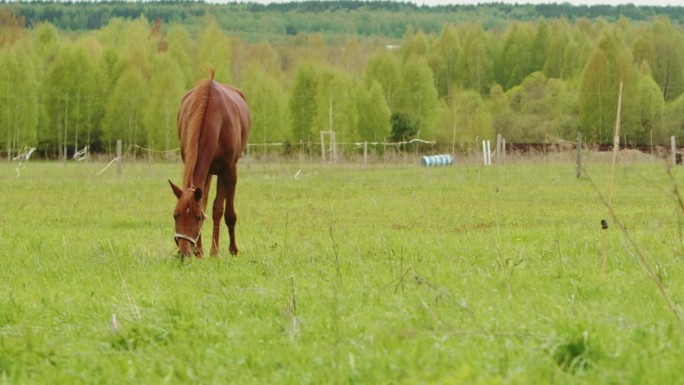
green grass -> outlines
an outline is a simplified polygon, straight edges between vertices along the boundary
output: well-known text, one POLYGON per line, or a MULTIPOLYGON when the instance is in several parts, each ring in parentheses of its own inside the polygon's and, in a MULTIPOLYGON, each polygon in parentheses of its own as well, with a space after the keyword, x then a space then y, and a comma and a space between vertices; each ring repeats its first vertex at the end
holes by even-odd
POLYGON ((174 254, 172 209, 176 201, 166 180, 180 178, 181 164, 126 164, 122 177, 113 168, 96 177, 105 164, 46 163, 31 161, 17 179, 14 164, 0 163, 0 293, 0 375, 7 384, 83 383, 324 384, 462 383, 467 384, 670 384, 683 383, 684 329, 639 261, 641 252, 679 309, 684 293, 682 227, 684 217, 671 186, 683 183, 682 168, 673 169, 674 181, 668 176, 664 162, 619 164, 613 206, 627 233, 621 232, 597 193, 607 194, 611 166, 599 163, 587 165, 588 178, 575 179, 574 164, 540 161, 497 167, 458 166, 426 169, 415 166, 338 167, 304 164, 242 164, 237 196, 239 257, 228 256, 227 230, 223 227, 221 257, 180 261, 174 254), (608 220, 606 277, 599 279, 602 244, 601 218, 608 220), (638 252, 629 243, 626 234, 639 246, 638 252))

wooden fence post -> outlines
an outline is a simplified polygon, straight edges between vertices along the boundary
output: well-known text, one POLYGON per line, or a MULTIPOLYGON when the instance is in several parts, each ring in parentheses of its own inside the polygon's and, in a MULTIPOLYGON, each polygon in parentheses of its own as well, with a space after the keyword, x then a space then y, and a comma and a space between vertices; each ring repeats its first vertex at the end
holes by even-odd
POLYGON ((581 132, 578 132, 577 136, 576 151, 576 160, 577 164, 576 177, 580 179, 582 172, 581 156, 582 152, 582 136, 581 132))
POLYGON ((501 165, 502 163, 502 138, 501 134, 497 134, 496 153, 496 159, 497 165, 501 165))
POLYGON ((117 170, 118 176, 122 174, 123 161, 122 152, 122 142, 121 140, 117 140, 117 160, 118 158, 117 165, 117 170))

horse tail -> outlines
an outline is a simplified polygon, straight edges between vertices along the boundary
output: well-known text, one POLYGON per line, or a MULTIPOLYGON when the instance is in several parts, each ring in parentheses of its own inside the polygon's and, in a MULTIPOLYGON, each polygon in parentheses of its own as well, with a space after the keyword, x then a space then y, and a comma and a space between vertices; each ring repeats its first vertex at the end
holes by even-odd
POLYGON ((186 135, 186 143, 188 144, 186 158, 186 165, 184 175, 184 181, 192 187, 193 180, 192 179, 198 155, 198 150, 201 131, 206 113, 211 85, 214 79, 215 71, 213 67, 210 67, 210 74, 209 78, 202 81, 195 89, 193 93, 193 98, 190 105, 191 115, 188 124, 188 129, 186 135))

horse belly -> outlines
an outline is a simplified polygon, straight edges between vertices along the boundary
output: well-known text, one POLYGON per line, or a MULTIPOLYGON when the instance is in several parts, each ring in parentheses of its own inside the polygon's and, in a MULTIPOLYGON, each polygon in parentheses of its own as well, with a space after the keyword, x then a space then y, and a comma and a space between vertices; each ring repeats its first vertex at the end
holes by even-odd
POLYGON ((221 175, 225 173, 227 171, 228 167, 226 163, 223 159, 213 159, 215 160, 210 164, 209 174, 216 175, 221 175))

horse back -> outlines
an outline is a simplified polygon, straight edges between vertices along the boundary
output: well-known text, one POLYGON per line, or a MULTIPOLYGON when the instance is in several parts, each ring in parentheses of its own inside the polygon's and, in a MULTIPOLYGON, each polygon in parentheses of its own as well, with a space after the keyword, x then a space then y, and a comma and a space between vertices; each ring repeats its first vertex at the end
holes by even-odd
POLYGON ((203 129, 205 133, 216 140, 217 147, 215 153, 215 157, 224 157, 231 163, 237 161, 245 147, 247 142, 251 125, 251 119, 250 112, 243 93, 240 91, 230 86, 214 82, 212 86, 203 129))
POLYGON ((197 166, 202 172, 217 173, 234 166, 238 160, 246 145, 251 125, 251 115, 244 95, 240 90, 211 80, 206 108, 197 143, 191 139, 193 130, 198 129, 191 127, 190 120, 193 113, 193 99, 197 97, 199 87, 195 87, 184 96, 178 115, 178 134, 181 145, 181 156, 185 160, 185 154, 197 151, 197 166))

